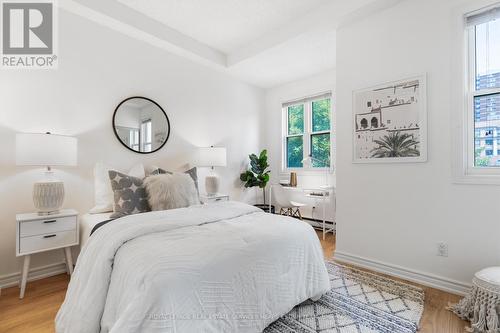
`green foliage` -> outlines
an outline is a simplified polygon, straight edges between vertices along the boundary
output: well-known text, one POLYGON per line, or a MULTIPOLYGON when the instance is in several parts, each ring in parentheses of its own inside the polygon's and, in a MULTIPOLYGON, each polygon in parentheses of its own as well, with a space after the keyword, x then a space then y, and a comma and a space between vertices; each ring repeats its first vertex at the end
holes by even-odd
POLYGON ((264 202, 265 205, 265 188, 270 179, 270 170, 266 170, 269 166, 267 158, 267 150, 263 149, 258 157, 256 154, 249 154, 250 164, 250 169, 240 174, 240 180, 245 183, 245 188, 257 187, 257 186, 263 190, 264 202))
POLYGON ((418 141, 414 140, 412 135, 405 133, 401 133, 400 131, 396 131, 384 136, 381 140, 373 140, 379 146, 373 149, 372 150, 372 157, 376 158, 399 157, 411 157, 420 156, 420 151, 416 148, 419 143, 418 141))
POLYGON ((312 128, 313 132, 324 131, 329 131, 331 126, 330 122, 331 108, 331 101, 328 97, 328 99, 319 100, 312 103, 312 128))
POLYGON ((290 168, 297 168, 303 166, 302 162, 303 156, 303 136, 297 136, 295 137, 291 137, 287 138, 287 166, 290 168))
MULTIPOLYGON (((304 155, 304 141, 303 137, 304 129, 304 104, 301 104, 288 107, 288 137, 286 141, 286 146, 287 168, 300 168, 304 166, 302 162, 304 155)), ((331 127, 331 102, 330 98, 312 101, 312 133, 317 132, 330 131, 331 127)), ((311 153, 313 157, 324 162, 313 161, 313 167, 329 167, 330 161, 330 133, 311 134, 311 153)))
POLYGON ((304 131, 304 106, 305 105, 302 104, 288 107, 288 134, 291 135, 302 134, 304 131))
POLYGON ((478 167, 487 167, 489 164, 489 160, 491 160, 487 157, 481 157, 482 152, 485 150, 485 147, 480 147, 475 149, 475 166, 478 167))
POLYGON ((330 136, 329 132, 324 134, 313 134, 311 137, 312 156, 317 160, 312 160, 312 167, 330 167, 330 136))

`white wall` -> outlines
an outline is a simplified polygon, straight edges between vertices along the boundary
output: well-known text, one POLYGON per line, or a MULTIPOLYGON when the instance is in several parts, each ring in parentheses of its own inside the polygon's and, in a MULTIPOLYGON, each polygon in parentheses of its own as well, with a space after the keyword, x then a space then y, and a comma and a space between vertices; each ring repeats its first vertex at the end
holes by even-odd
MULTIPOLYGON (((42 169, 15 166, 15 132, 50 132, 77 136, 79 140, 78 167, 56 170, 56 175, 66 183, 66 207, 74 207, 84 214, 93 204, 93 183, 92 168, 96 161, 102 161, 125 170, 137 163, 154 164, 175 170, 185 168, 197 146, 222 145, 228 148, 228 167, 219 169, 222 190, 233 198, 254 202, 253 191, 242 191, 238 177, 240 170, 245 168, 248 153, 256 151, 259 147, 259 125, 264 96, 261 90, 239 82, 226 75, 185 60, 61 10, 59 30, 59 68, 55 70, 1 71, 0 77, 0 184, 0 279, 20 271, 21 259, 15 258, 15 214, 34 210, 31 199, 32 183, 43 176, 42 169), (151 155, 142 155, 131 152, 120 144, 114 135, 111 122, 115 106, 126 97, 139 95, 152 98, 164 108, 170 119, 172 130, 169 141, 160 151, 151 155)), ((62 250, 33 256, 32 268, 62 261, 62 250)))
MULTIPOLYGON (((319 74, 267 90, 266 93, 265 115, 262 120, 262 124, 263 138, 262 142, 263 148, 268 149, 269 162, 271 171, 271 183, 278 183, 280 179, 288 179, 289 173, 282 172, 281 162, 282 152, 282 103, 292 100, 328 91, 334 92, 335 86, 335 71, 331 70, 319 74)), ((322 200, 317 201, 305 198, 300 191, 291 196, 297 201, 306 203, 309 205, 302 209, 303 215, 307 217, 312 217, 316 219, 322 219, 322 200), (319 208, 314 214, 311 209, 312 206, 319 208)), ((325 172, 298 172, 298 186, 308 188, 321 186, 325 184, 325 172)), ((327 216, 329 221, 333 221, 333 202, 329 202, 327 216)), ((332 100, 333 116, 332 124, 335 128, 335 96, 332 100)), ((335 183, 334 176, 330 174, 329 177, 330 185, 335 183)), ((336 151, 333 149, 333 156, 336 151)))
POLYGON ((500 264, 500 204, 500 186, 459 185, 452 183, 452 118, 459 116, 458 110, 452 108, 452 74, 462 69, 451 67, 453 56, 453 9, 462 1, 450 0, 407 1, 363 20, 341 28, 337 34, 337 179, 338 196, 337 205, 337 253, 361 257, 469 284, 474 272, 485 267, 500 264), (419 73, 427 73, 429 162, 421 164, 352 164, 352 91, 385 82, 407 77, 419 73), (436 243, 443 241, 449 243, 449 258, 437 257, 436 243))
POLYGON ((122 105, 119 112, 116 113, 115 118, 115 125, 117 126, 131 128, 140 129, 140 109, 126 105, 122 105))

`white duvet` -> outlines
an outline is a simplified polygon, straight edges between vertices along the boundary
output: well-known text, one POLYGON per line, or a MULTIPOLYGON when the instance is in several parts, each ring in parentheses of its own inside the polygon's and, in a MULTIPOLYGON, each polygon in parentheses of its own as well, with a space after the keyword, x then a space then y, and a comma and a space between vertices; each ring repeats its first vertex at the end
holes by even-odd
POLYGON ((312 227, 302 221, 265 213, 254 207, 234 201, 216 204, 132 215, 108 223, 94 233, 81 252, 63 304, 56 317, 56 332, 85 332, 259 332, 272 322, 289 311, 296 305, 310 298, 318 297, 328 291, 330 286, 320 243, 312 227))

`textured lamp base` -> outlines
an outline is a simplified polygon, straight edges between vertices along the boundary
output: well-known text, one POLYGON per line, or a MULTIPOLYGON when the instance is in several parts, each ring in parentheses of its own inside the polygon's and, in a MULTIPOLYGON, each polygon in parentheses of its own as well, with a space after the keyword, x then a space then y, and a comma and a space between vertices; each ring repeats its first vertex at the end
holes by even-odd
POLYGON ((58 213, 63 203, 64 199, 64 185, 62 181, 52 180, 42 181, 34 183, 33 194, 33 199, 34 205, 37 210, 39 215, 48 215, 58 213))
POLYGON ((219 191, 219 185, 220 183, 219 178, 217 175, 213 174, 208 176, 207 176, 205 180, 205 184, 206 192, 208 196, 212 196, 216 195, 219 191))

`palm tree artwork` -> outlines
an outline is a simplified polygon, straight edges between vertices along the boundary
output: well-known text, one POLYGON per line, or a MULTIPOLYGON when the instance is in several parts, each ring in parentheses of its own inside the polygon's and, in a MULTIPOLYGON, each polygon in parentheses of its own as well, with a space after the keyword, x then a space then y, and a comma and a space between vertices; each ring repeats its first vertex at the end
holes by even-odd
POLYGON ((387 158, 410 157, 416 157, 420 156, 420 152, 418 148, 419 141, 415 140, 413 136, 409 134, 398 131, 393 131, 379 139, 374 141, 378 146, 371 150, 372 156, 374 158, 387 158))

